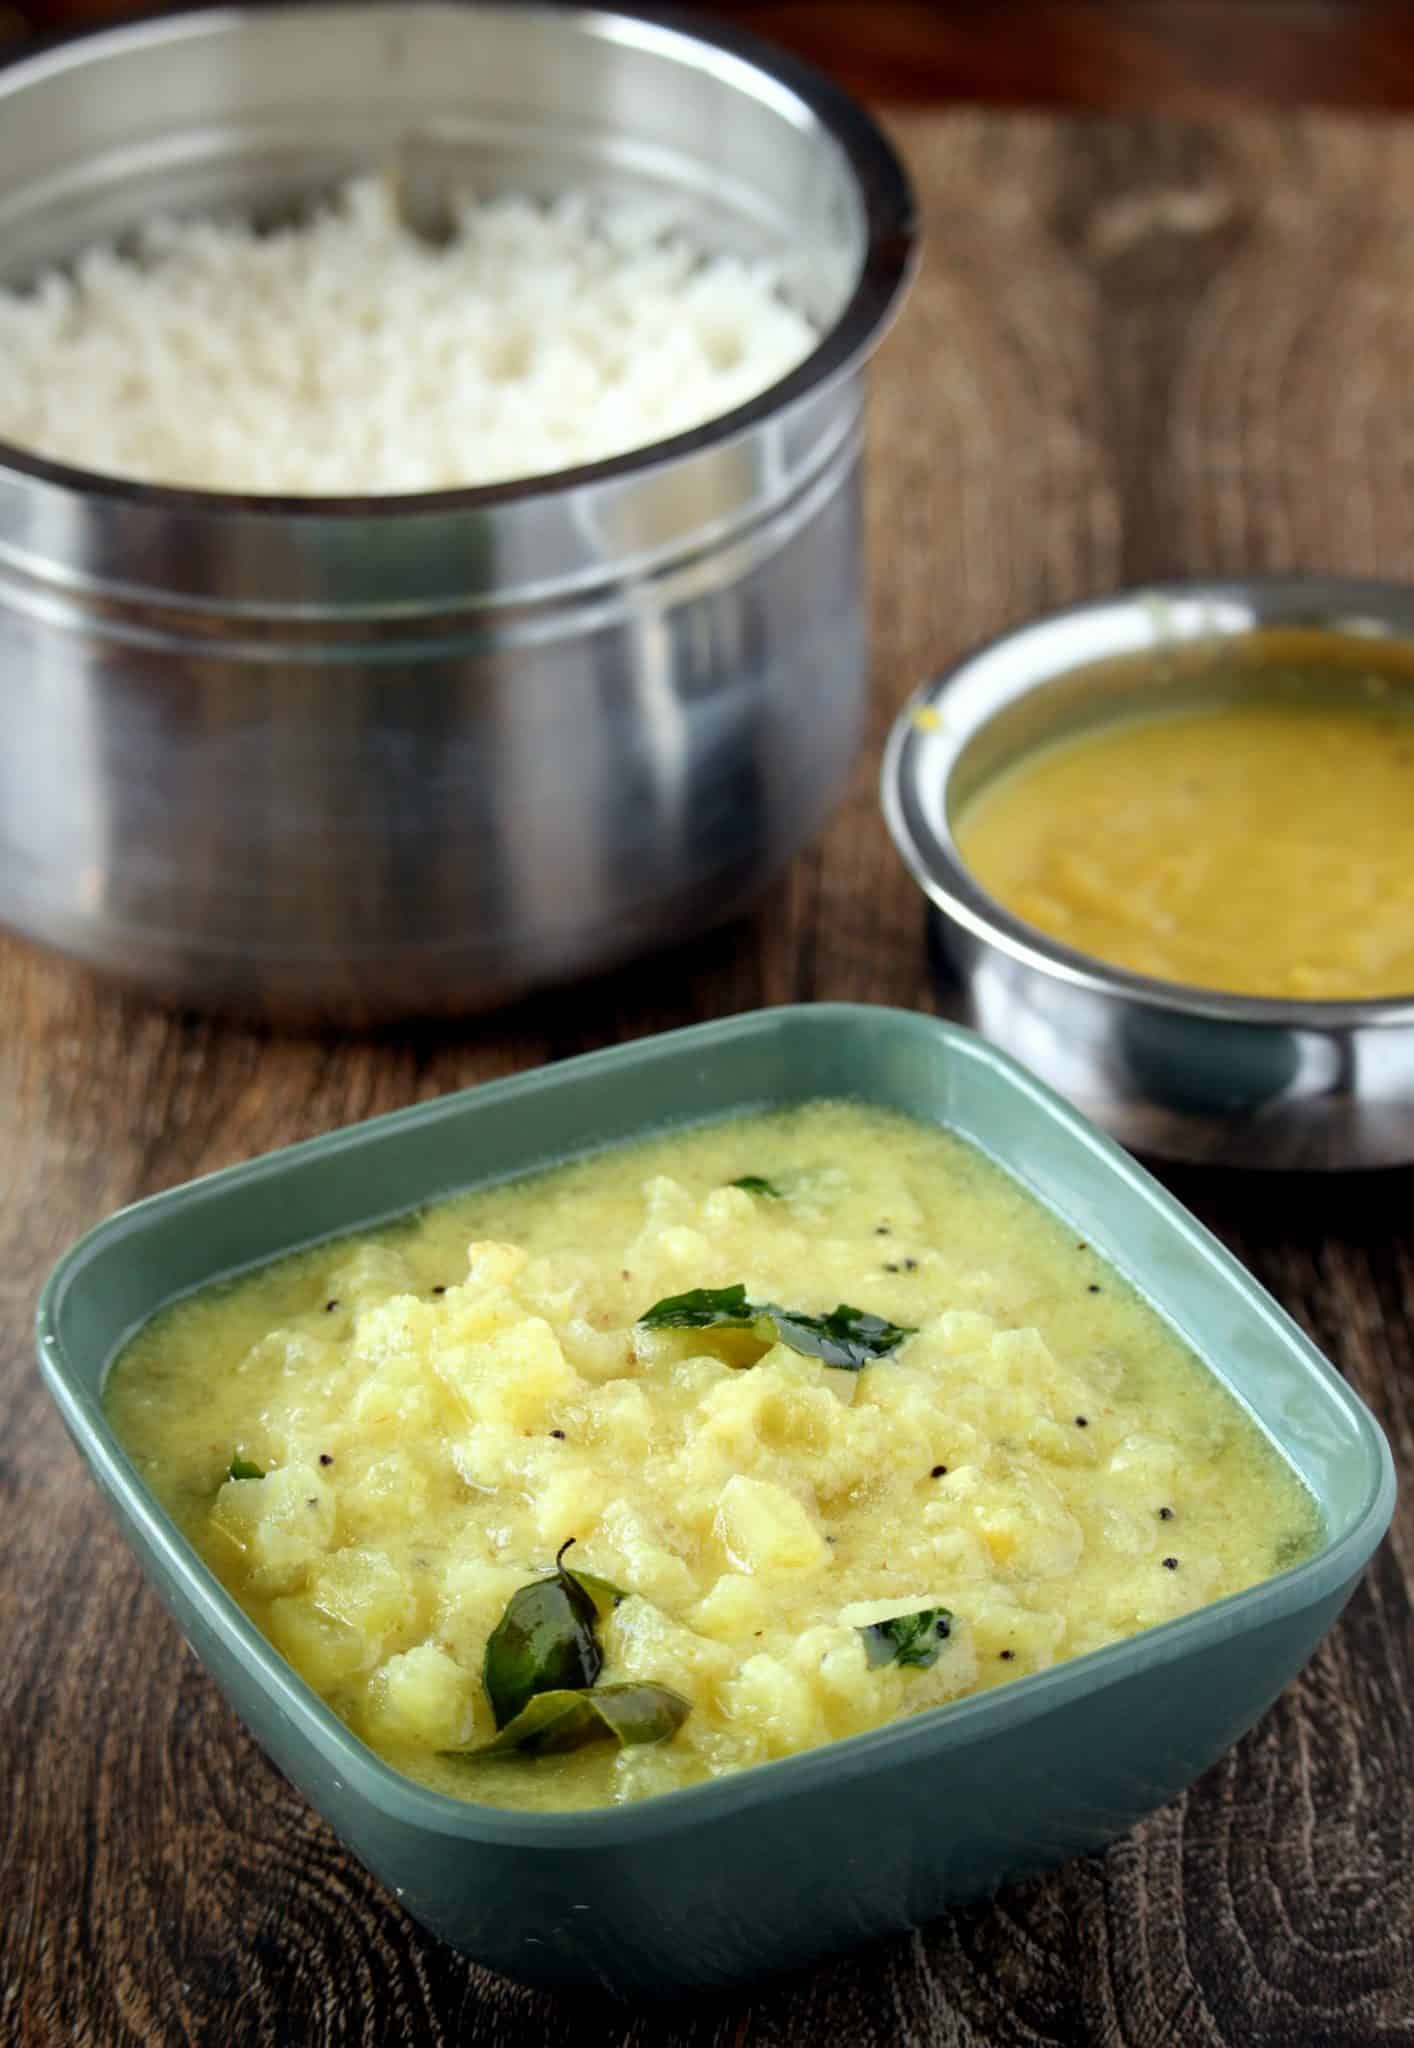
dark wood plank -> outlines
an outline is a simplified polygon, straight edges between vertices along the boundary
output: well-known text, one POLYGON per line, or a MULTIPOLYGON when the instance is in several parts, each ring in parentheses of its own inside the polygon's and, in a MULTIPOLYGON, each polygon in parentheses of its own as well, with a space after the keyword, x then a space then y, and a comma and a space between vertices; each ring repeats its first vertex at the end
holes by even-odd
MULTIPOLYGON (((0 945, 0 1247, 0 1486, 7 1552, 0 1582, 1 2039, 29 2044, 478 2042, 487 2048, 810 2043, 1004 2048, 1081 2042, 1108 2048, 1389 2048, 1414 2043, 1414 1808, 1410 1788, 1414 1489, 1407 1487, 1392 1540, 1321 1652, 1255 1731, 1190 1793, 1109 1850, 898 1940, 779 1982, 653 2014, 539 1996, 495 1980, 420 1934, 261 1759, 149 1598, 37 1385, 29 1318, 41 1273, 70 1237, 119 1202, 282 1142, 475 1080, 695 1017, 810 996, 929 1004, 919 906, 886 841, 874 799, 879 741, 894 708, 919 675, 1032 608, 1134 576, 1263 565, 1406 574, 1414 553, 1409 451, 1414 450, 1414 133, 1298 118, 1177 126, 962 116, 899 122, 929 218, 932 249, 912 307, 883 352, 873 388, 869 517, 875 580, 875 683, 868 746, 836 819, 752 919, 681 954, 476 1022, 338 1041, 285 1037, 153 1013, 13 944, 0 945)), ((1414 1469, 1414 1174, 1310 1181, 1169 1176, 1326 1348, 1383 1418, 1406 1476, 1414 1469)))
POLYGON ((1118 111, 1161 107, 1196 112, 1234 103, 1406 108, 1414 104, 1414 19, 1407 8, 1374 0, 1000 0, 1000 4, 947 6, 927 0, 892 0, 861 6, 842 0, 738 0, 712 9, 820 64, 865 98, 900 104, 955 102, 1118 111))
MULTIPOLYGON (((903 104, 966 103, 1121 111, 1162 107, 1195 112, 1233 103, 1398 109, 1414 107, 1414 14, 1398 0, 985 0, 954 6, 931 0, 722 0, 698 9, 766 37, 826 69, 864 98, 903 104)), ((0 39, 7 14, 38 34, 149 11, 132 0, 7 0, 0 7, 0 39)))

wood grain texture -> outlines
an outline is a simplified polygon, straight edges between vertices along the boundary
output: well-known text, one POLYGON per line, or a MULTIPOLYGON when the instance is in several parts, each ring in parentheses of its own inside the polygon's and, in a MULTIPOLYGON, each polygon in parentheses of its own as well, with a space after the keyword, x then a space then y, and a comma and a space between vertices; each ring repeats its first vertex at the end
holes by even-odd
POLYGON ((930 1005, 919 904, 889 848, 874 801, 879 742, 893 709, 920 675, 1032 609, 1123 580, 1186 571, 1313 567, 1407 577, 1414 553, 1414 131, 1299 118, 1186 126, 964 116, 899 119, 932 232, 925 274, 875 373, 870 452, 876 667, 869 745, 832 825, 750 921, 679 954, 480 1022, 341 1042, 278 1037, 145 1010, 14 944, 0 945, 0 1078, 3 1577, 0 1581, 0 1757, 5 1775, 0 1883, 0 2039, 38 2048, 144 2043, 484 2043, 486 2048, 775 2048, 775 2044, 990 2048, 1095 2042, 1105 2048, 1387 2048, 1414 2043, 1414 1827, 1410 1596, 1414 1567, 1414 1173, 1311 1182, 1172 1173, 1171 1180, 1321 1343, 1385 1421, 1407 1482, 1394 1533, 1334 1634, 1256 1730, 1190 1792, 1112 1848, 901 1938, 792 1978, 651 2013, 537 1995, 492 1978, 419 1933, 262 1760, 149 1597, 36 1382, 28 1330, 41 1273, 73 1235, 117 1204, 266 1148, 465 1084, 691 1019, 810 996, 930 1005))

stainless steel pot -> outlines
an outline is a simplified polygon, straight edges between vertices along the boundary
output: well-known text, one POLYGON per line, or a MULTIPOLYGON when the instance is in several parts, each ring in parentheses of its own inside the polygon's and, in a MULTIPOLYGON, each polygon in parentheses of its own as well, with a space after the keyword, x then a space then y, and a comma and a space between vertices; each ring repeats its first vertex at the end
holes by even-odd
POLYGON ((100 30, 0 67, 0 281, 12 283, 160 210, 281 213, 351 172, 395 156, 430 204, 448 180, 490 189, 669 192, 713 246, 777 252, 824 338, 801 368, 754 402, 695 432, 612 461, 508 486, 385 499, 257 498, 149 487, 77 471, 0 444, 0 919, 144 989, 180 1002, 348 1020, 486 1004, 683 936, 740 908, 820 823, 854 752, 865 669, 858 472, 863 363, 901 292, 915 253, 911 194, 894 155, 868 117, 813 72, 721 31, 596 10, 397 2, 223 10, 100 30))
POLYGON ((1093 720, 1190 692, 1269 690, 1279 679, 1336 669, 1414 694, 1414 589, 1335 579, 1271 578, 1167 585, 1087 602, 1031 623, 976 652, 916 693, 892 729, 883 767, 883 803, 895 843, 933 908, 933 936, 948 979, 943 1007, 978 1027, 1132 1148, 1167 1158, 1245 1166, 1344 1168, 1414 1162, 1414 999, 1335 1003, 1256 999, 1163 982, 1115 968, 1053 940, 1007 911, 982 888, 961 859, 950 824, 981 784, 1040 742, 1093 720))

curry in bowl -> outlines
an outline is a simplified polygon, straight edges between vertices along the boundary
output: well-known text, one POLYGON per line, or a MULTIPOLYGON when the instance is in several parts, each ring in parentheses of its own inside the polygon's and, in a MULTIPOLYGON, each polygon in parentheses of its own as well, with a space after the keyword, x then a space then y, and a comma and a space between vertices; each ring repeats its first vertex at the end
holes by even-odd
POLYGON ((1161 687, 1148 704, 1037 746, 981 787, 962 808, 952 827, 961 858, 995 899, 1039 930, 1108 965, 1206 990, 1300 1001, 1356 1001, 1414 995, 1414 691, 1379 672, 1278 672, 1264 680, 1232 675, 1241 693, 1225 694, 1219 660, 1198 698, 1169 704, 1161 687))
POLYGON ((323 1244, 166 1308, 132 1341, 107 1382, 108 1414, 141 1474, 203 1558, 302 1676, 377 1753, 424 1785, 491 1805, 560 1809, 625 1802, 730 1773, 1014 1681, 1222 1598, 1304 1559, 1322 1539, 1316 1504, 1255 1424, 1130 1285, 1004 1171, 961 1137, 862 1103, 821 1101, 663 1136, 463 1197, 362 1237, 323 1244))

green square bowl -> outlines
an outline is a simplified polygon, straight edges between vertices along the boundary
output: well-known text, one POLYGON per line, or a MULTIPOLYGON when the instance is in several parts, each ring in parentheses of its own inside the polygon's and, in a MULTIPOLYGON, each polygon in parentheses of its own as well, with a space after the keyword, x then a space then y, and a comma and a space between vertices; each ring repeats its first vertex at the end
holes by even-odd
POLYGON ((156 1196, 99 1225, 65 1256, 47 1284, 38 1315, 39 1364, 65 1421, 147 1574, 201 1660, 264 1748, 359 1856, 429 1929, 483 1963, 527 1981, 594 1984, 622 1993, 731 1981, 913 1925, 1019 1875, 1105 1843, 1186 1786, 1257 1718, 1332 1625, 1390 1519, 1395 1491, 1389 1450, 1374 1420, 1289 1319, 1220 1246, 1132 1160, 1017 1065, 973 1035, 924 1016, 871 1007, 818 1005, 754 1013, 597 1053, 348 1128, 156 1196), (106 1370, 128 1335, 173 1297, 322 1237, 357 1230, 433 1199, 665 1128, 823 1096, 849 1096, 948 1126, 988 1152, 1133 1280, 1276 1443, 1320 1503, 1327 1533, 1317 1555, 1274 1579, 1150 1631, 1013 1684, 820 1749, 632 1806, 563 1815, 509 1812, 456 1801, 403 1778, 357 1741, 252 1626, 146 1490, 111 1432, 99 1401, 106 1370))

